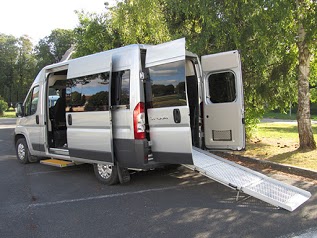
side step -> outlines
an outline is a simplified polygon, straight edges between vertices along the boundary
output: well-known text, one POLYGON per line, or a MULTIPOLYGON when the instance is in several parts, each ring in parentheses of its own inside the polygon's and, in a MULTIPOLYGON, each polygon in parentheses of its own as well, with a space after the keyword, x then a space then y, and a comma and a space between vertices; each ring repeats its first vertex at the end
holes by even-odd
POLYGON ((40 163, 42 164, 58 167, 62 168, 63 167, 67 167, 76 165, 76 163, 72 161, 68 161, 55 159, 48 159, 46 160, 41 160, 40 163))
POLYGON ((240 191, 271 204, 285 209, 289 211, 293 211, 299 206, 311 197, 311 193, 309 192, 268 177, 262 174, 237 164, 200 149, 193 147, 193 161, 194 165, 183 165, 186 167, 198 171, 203 175, 235 190, 240 191))

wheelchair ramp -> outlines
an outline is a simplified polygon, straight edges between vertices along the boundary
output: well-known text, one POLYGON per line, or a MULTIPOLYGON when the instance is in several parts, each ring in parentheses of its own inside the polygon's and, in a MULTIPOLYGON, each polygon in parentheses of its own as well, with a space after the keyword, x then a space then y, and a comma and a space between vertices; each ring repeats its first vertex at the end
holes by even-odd
POLYGON ((293 211, 299 206, 311 197, 310 192, 303 190, 268 177, 262 174, 217 156, 197 148, 193 147, 193 161, 194 165, 183 165, 186 167, 198 171, 205 176, 210 178, 220 183, 238 191, 240 191, 271 204, 285 209, 289 211, 293 211))

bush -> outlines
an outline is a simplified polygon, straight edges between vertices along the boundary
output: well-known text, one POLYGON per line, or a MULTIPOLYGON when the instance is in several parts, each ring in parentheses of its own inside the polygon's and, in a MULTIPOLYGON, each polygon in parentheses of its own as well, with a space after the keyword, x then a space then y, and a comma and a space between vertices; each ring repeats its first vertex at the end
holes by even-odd
POLYGON ((5 111, 8 109, 8 105, 7 102, 3 101, 5 100, 0 99, 0 116, 3 116, 5 111))

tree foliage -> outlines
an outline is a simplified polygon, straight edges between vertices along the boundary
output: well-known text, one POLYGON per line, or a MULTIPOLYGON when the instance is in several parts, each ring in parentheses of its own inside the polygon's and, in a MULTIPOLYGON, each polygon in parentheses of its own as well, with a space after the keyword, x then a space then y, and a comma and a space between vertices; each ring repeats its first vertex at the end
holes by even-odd
POLYGON ((36 60, 33 53, 33 45, 29 37, 25 36, 23 36, 18 39, 17 45, 18 47, 18 57, 16 63, 15 69, 17 76, 16 74, 15 83, 16 101, 21 101, 23 100, 25 95, 27 94, 28 88, 33 81, 34 76, 37 72, 35 71, 36 61, 36 60))
POLYGON ((283 39, 288 34, 280 32, 281 26, 289 24, 286 17, 277 14, 277 11, 272 11, 278 6, 273 6, 269 5, 269 1, 232 1, 228 0, 218 1, 207 1, 201 0, 193 1, 167 0, 165 13, 168 20, 170 33, 175 37, 185 36, 188 42, 189 50, 196 52, 201 55, 237 49, 241 52, 243 67, 243 74, 245 94, 246 116, 248 131, 257 123, 265 111, 277 108, 285 110, 296 101, 296 72, 295 68, 296 64, 296 47, 288 45, 283 39), (283 21, 287 23, 280 23, 283 21))
POLYGON ((23 100, 30 82, 33 78, 35 61, 34 62, 33 47, 31 41, 29 37, 25 35, 19 38, 14 38, 16 37, 10 35, 0 34, 0 82, 2 86, 0 89, 0 96, 2 96, 6 102, 10 104, 19 101, 23 100))
POLYGON ((12 102, 12 89, 14 82, 15 73, 14 68, 15 68, 15 64, 18 54, 17 40, 15 37, 8 35, 1 34, 0 37, 0 78, 2 87, 1 88, 0 96, 4 97, 4 99, 8 102, 12 102))
POLYGON ((79 21, 79 25, 74 29, 74 31, 76 42, 76 51, 75 56, 77 57, 99 52, 110 49, 115 48, 120 46, 121 44, 116 41, 117 38, 115 32, 112 31, 112 27, 110 17, 109 19, 109 14, 103 13, 99 14, 93 13, 86 13, 82 11, 77 13, 79 21))
POLYGON ((0 96, 0 116, 3 116, 5 111, 8 109, 8 105, 7 102, 5 102, 0 96))
POLYGON ((62 58, 65 52, 73 45, 75 41, 74 34, 73 30, 60 29, 56 29, 52 31, 50 35, 45 37, 39 41, 37 45, 35 47, 35 54, 37 61, 37 71, 38 71, 45 66, 50 64, 59 62, 62 58))
POLYGON ((110 8, 113 32, 115 32, 120 36, 120 40, 123 45, 139 43, 142 44, 155 44, 165 42, 170 40, 170 36, 166 21, 165 15, 163 13, 164 5, 165 5, 163 1, 155 0, 151 1, 135 0, 126 0, 118 3, 116 7, 110 8))
POLYGON ((0 34, 0 82, 2 86, 0 88, 0 96, 2 96, 6 102, 13 105, 17 102, 23 101, 36 75, 40 69, 49 64, 57 62, 61 59, 65 52, 74 42, 73 30, 56 29, 48 36, 40 40, 38 44, 34 47, 30 38, 26 35, 17 38, 11 35, 0 34))

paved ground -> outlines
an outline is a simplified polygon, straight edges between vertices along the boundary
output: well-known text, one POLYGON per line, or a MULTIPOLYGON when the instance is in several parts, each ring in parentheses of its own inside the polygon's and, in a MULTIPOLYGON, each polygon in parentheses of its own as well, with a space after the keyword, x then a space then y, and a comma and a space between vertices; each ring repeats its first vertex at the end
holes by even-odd
POLYGON ((235 200, 236 192, 184 168, 134 173, 129 184, 114 186, 105 186, 98 183, 94 176, 92 167, 88 165, 60 169, 39 164, 20 165, 16 159, 12 143, 13 125, 14 119, 0 119, 0 237, 138 237, 277 237, 317 237, 317 190, 316 181, 308 180, 271 171, 271 176, 288 183, 310 191, 313 197, 292 213, 272 206, 253 198, 242 197, 237 203, 235 200))

